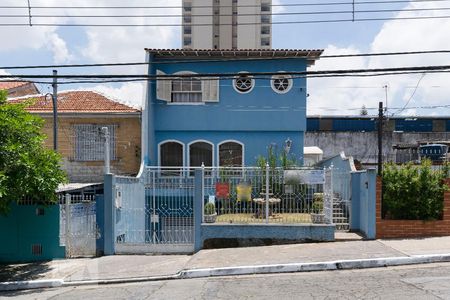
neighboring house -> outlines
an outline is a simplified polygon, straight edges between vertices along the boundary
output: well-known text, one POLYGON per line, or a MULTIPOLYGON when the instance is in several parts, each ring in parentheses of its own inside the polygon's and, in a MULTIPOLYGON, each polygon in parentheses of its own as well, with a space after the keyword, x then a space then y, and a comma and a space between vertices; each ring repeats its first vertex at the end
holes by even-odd
MULTIPOLYGON (((108 127, 111 136, 110 145, 111 171, 119 175, 136 175, 139 170, 141 159, 141 114, 139 110, 114 101, 96 92, 90 91, 69 91, 58 93, 58 150, 63 157, 63 167, 68 173, 70 182, 102 182, 104 166, 104 140, 101 131, 101 127, 108 127)), ((28 106, 27 111, 40 116, 45 119, 44 131, 48 138, 46 144, 48 148, 53 148, 53 107, 51 97, 46 98, 42 95, 31 95, 10 100, 14 102, 18 102, 35 99, 32 105, 28 106)))
POLYGON ((183 48, 196 49, 270 49, 272 44, 272 0, 239 0, 239 4, 237 0, 183 0, 183 20, 182 18, 183 31, 182 38, 183 48))
POLYGON ((40 92, 37 88, 34 83, 22 81, 0 81, 0 90, 6 90, 8 93, 8 98, 25 96, 26 95, 37 94, 40 92))
POLYGON ((144 161, 148 165, 173 166, 199 166, 203 163, 207 166, 230 166, 255 165, 258 155, 266 156, 269 145, 275 145, 279 150, 287 149, 301 165, 303 157, 304 135, 306 128, 306 78, 286 75, 289 71, 303 72, 318 59, 323 50, 155 50, 147 49, 150 75, 169 75, 169 78, 159 79, 156 84, 148 84, 147 102, 143 114, 144 139, 143 148, 144 161), (233 78, 201 77, 178 77, 184 74, 206 74, 220 73, 241 74, 233 78), (246 74, 250 72, 264 72, 276 72, 275 76, 255 77, 246 74))

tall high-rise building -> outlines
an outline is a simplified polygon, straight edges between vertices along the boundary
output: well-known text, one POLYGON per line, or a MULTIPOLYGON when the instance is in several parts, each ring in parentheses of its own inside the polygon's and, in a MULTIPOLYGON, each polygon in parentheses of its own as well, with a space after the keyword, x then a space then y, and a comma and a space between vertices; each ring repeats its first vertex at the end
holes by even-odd
POLYGON ((272 17, 272 0, 183 0, 183 18, 182 23, 183 27, 182 38, 183 48, 200 49, 270 49, 272 45, 271 35, 272 31, 271 25, 272 17))

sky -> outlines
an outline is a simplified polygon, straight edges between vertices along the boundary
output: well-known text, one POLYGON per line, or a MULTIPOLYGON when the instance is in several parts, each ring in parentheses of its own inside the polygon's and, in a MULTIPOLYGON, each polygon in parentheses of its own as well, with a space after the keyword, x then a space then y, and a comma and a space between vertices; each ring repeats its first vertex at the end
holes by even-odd
MULTIPOLYGON (((357 21, 362 18, 390 18, 450 16, 450 1, 391 2, 372 4, 364 4, 357 0, 355 6, 355 22, 350 21, 334 23, 329 22, 309 24, 274 24, 272 47, 282 49, 324 49, 324 55, 364 53, 439 50, 450 50, 450 18, 439 18, 423 20, 397 20, 357 21), (383 13, 364 13, 359 11, 377 10, 390 10, 383 13), (441 10, 418 10, 437 8, 441 10)), ((0 48, 0 74, 51 74, 52 69, 18 70, 3 70, 2 67, 24 65, 142 62, 146 60, 144 48, 181 48, 181 26, 117 27, 78 27, 0 26, 0 37, 3 42, 0 48)), ((428 109, 428 106, 450 105, 450 73, 436 74, 417 74, 375 77, 324 78, 308 79, 308 92, 307 109, 308 115, 357 115, 363 105, 368 108, 369 114, 376 114, 379 100, 388 106, 387 115, 406 115, 410 116, 427 115, 450 115, 450 107, 428 109)), ((132 6, 146 5, 166 7, 159 9, 71 9, 65 8, 55 9, 37 8, 37 6, 124 6, 124 0, 79 0, 75 1, 61 0, 30 0, 32 7, 32 24, 45 23, 74 24, 101 23, 128 24, 180 24, 180 18, 120 18, 116 17, 100 18, 66 18, 67 15, 97 15, 150 14, 155 15, 181 14, 181 8, 171 9, 166 6, 181 6, 181 0, 128 0, 125 5, 132 6)), ((322 58, 310 70, 401 67, 435 65, 450 65, 450 54, 441 54, 345 58, 322 58)), ((274 14, 315 12, 308 15, 274 15, 273 22, 343 19, 352 20, 352 4, 347 5, 275 6, 273 10, 274 14), (346 11, 338 14, 321 14, 317 12, 346 11)), ((121 102, 134 106, 141 106, 143 99, 143 85, 139 83, 123 83, 119 84, 104 84, 60 85, 59 90, 72 89, 93 89, 121 102)), ((0 23, 29 23, 28 8, 9 9, 4 6, 25 5, 27 1, 0 0, 0 23), (12 15, 25 15, 25 17, 4 17, 12 15)), ((145 67, 113 67, 70 69, 58 69, 58 74, 145 74, 145 67)), ((349 0, 272 0, 275 5, 341 2, 353 2, 349 0)), ((39 89, 44 93, 53 91, 50 85, 38 84, 39 89)))

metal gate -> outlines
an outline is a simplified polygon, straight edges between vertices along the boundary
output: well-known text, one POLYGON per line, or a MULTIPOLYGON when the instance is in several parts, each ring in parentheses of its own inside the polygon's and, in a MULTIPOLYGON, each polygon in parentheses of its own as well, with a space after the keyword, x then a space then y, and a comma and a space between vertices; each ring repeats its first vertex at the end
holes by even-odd
POLYGON ((162 170, 158 168, 147 168, 141 178, 117 177, 115 185, 116 189, 116 253, 188 253, 194 251, 194 218, 193 214, 194 192, 194 175, 187 169, 162 170))
POLYGON ((60 197, 60 245, 65 246, 66 252, 66 257, 70 258, 77 257, 87 257, 96 255, 96 240, 98 236, 98 230, 96 222, 96 204, 94 195, 72 195, 68 194, 60 197))

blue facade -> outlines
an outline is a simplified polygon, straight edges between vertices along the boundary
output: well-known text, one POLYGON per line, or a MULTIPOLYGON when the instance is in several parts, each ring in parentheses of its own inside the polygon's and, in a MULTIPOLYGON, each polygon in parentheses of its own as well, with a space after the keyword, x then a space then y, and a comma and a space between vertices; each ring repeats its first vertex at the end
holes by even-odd
POLYGON ((413 132, 429 132, 433 131, 433 121, 430 119, 413 119, 411 120, 405 119, 401 120, 396 120, 396 124, 395 129, 396 131, 413 132))
MULTIPOLYGON (((278 93, 271 87, 271 77, 267 75, 263 78, 254 76, 254 86, 250 92, 244 94, 237 91, 234 87, 233 78, 224 78, 218 81, 218 101, 189 104, 164 101, 157 97, 157 82, 153 81, 148 85, 147 96, 146 115, 148 119, 147 130, 148 147, 144 147, 146 165, 159 165, 160 159, 160 144, 169 141, 179 142, 183 145, 184 153, 184 165, 189 166, 188 147, 190 143, 201 140, 213 145, 213 165, 219 166, 218 148, 221 143, 231 141, 243 145, 243 165, 255 165, 256 159, 259 155, 265 156, 269 145, 276 146, 280 152, 285 146, 287 140, 292 141, 289 154, 296 158, 297 162, 302 163, 303 155, 303 140, 306 129, 306 78, 291 78, 292 89, 285 93, 278 93)), ((175 77, 182 72, 188 72, 200 74, 210 74, 225 73, 236 74, 242 72, 272 72, 305 71, 309 62, 304 56, 292 59, 283 59, 271 58, 255 60, 221 58, 210 61, 193 57, 184 58, 179 56, 168 58, 158 56, 149 51, 149 75, 164 74, 175 77)))

